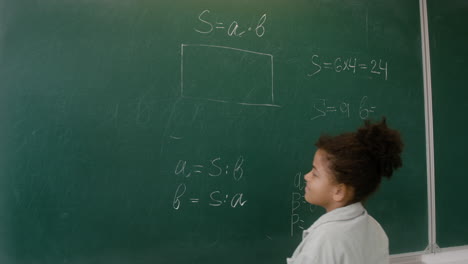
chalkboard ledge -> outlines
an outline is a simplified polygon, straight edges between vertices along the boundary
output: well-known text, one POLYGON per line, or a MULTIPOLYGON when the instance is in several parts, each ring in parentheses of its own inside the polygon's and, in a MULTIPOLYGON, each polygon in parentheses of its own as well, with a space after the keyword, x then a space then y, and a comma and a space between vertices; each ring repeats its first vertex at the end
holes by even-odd
POLYGON ((423 252, 418 252, 402 254, 394 255, 390 256, 390 263, 393 264, 464 264, 468 263, 468 246, 457 247, 445 248, 441 249, 440 252, 433 254, 426 254, 423 252))

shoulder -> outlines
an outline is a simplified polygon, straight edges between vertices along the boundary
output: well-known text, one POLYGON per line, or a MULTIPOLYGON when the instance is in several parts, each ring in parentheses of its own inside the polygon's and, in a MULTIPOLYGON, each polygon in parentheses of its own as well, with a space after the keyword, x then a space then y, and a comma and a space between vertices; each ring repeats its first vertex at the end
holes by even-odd
POLYGON ((365 211, 357 216, 349 218, 336 218, 327 222, 323 222, 311 227, 309 232, 301 244, 291 263, 353 263, 388 263, 388 239, 382 227, 374 218, 365 211))
POLYGON ((387 249, 388 251, 388 239, 386 233, 378 222, 371 216, 366 213, 353 219, 342 221, 329 222, 318 227, 311 233, 307 239, 307 244, 304 245, 304 251, 312 252, 316 252, 317 250, 329 252, 335 255, 340 255, 350 251, 359 251, 364 248, 377 250, 381 251, 387 249))

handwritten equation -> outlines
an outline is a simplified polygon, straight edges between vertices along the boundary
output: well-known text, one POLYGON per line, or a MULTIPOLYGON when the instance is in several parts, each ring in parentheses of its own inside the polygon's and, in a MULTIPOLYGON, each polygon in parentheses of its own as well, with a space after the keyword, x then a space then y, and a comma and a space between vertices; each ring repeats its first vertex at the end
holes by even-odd
POLYGON ((311 57, 311 63, 313 64, 312 71, 306 75, 310 77, 314 76, 324 71, 333 71, 337 73, 341 73, 348 72, 356 75, 360 71, 371 75, 375 75, 382 76, 383 80, 388 80, 388 62, 381 59, 373 59, 369 61, 364 61, 354 57, 343 58, 341 57, 326 59, 316 54, 311 57))
MULTIPOLYGON (((234 195, 224 194, 217 190, 210 192, 209 197, 199 198, 201 197, 196 197, 190 196, 185 199, 190 203, 188 204, 197 205, 202 202, 206 202, 210 206, 214 207, 218 207, 226 204, 233 208, 240 207, 244 206, 247 202, 244 198, 244 193, 235 193, 234 195)), ((179 210, 183 196, 185 195, 187 190, 187 185, 184 183, 182 183, 177 187, 172 204, 172 205, 175 210, 179 210)))
POLYGON ((218 177, 224 175, 228 175, 233 176, 234 180, 238 181, 242 179, 244 173, 243 166, 244 160, 243 156, 239 156, 236 162, 230 165, 225 163, 220 157, 215 158, 211 160, 206 164, 187 164, 187 161, 183 160, 179 160, 174 171, 175 175, 182 175, 187 178, 199 175, 203 176, 218 177))
MULTIPOLYGON (((318 99, 313 105, 315 112, 314 116, 309 120, 315 120, 321 118, 327 117, 327 116, 340 114, 346 118, 350 118, 351 114, 351 109, 352 105, 347 102, 340 102, 336 104, 332 104, 326 99, 318 99)), ((360 101, 359 106, 357 110, 360 118, 363 119, 368 119, 371 114, 375 112, 377 107, 369 105, 367 96, 363 96, 360 101)))
MULTIPOLYGON (((214 158, 206 162, 193 164, 189 163, 185 160, 179 160, 175 167, 174 174, 185 179, 193 177, 220 177, 224 176, 231 177, 235 182, 239 182, 244 176, 244 156, 239 156, 235 162, 226 162, 219 157, 214 158)), ((219 190, 213 190, 209 195, 199 196, 188 195, 188 188, 186 183, 180 183, 175 191, 172 203, 173 209, 178 210, 181 208, 181 203, 186 202, 191 205, 199 205, 201 202, 213 207, 228 206, 232 208, 243 207, 247 202, 243 193, 224 193, 219 190)))
POLYGON ((245 34, 254 33, 258 37, 263 37, 266 31, 264 24, 265 24, 267 17, 266 13, 260 17, 255 25, 248 25, 242 26, 236 21, 230 21, 230 23, 226 23, 219 21, 213 21, 210 17, 210 10, 204 10, 199 14, 198 19, 199 24, 194 30, 199 33, 204 34, 209 34, 214 32, 219 31, 231 37, 241 37, 245 34))

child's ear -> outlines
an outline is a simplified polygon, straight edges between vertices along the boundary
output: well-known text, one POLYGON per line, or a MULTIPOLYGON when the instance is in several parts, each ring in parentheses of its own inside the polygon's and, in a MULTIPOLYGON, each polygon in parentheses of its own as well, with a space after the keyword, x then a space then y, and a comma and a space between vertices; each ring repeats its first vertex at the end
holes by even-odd
POLYGON ((334 188, 333 199, 334 201, 342 203, 344 202, 346 203, 350 200, 351 200, 354 194, 354 189, 350 186, 343 184, 337 184, 334 188))
POLYGON ((345 192, 346 192, 344 184, 338 184, 334 186, 333 191, 333 200, 336 202, 342 202, 345 196, 345 192))

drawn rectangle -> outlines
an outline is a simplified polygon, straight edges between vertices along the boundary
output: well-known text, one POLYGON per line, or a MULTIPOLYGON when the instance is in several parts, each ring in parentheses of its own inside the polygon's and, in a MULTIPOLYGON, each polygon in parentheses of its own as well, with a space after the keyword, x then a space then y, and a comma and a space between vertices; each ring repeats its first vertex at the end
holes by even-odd
POLYGON ((182 44, 181 49, 181 96, 185 98, 202 99, 212 101, 250 105, 276 106, 274 100, 273 69, 273 55, 228 47, 205 45, 182 44))

